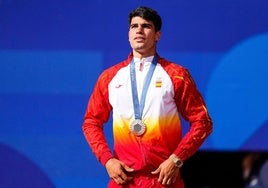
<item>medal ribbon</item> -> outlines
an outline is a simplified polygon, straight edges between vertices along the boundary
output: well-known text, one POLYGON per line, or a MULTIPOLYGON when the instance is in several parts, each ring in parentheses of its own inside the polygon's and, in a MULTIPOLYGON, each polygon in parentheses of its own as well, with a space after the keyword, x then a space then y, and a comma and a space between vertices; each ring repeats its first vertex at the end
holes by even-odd
POLYGON ((136 76, 135 65, 133 58, 130 66, 130 74, 132 90, 132 96, 134 109, 135 119, 139 119, 140 120, 142 119, 142 115, 145 103, 145 100, 151 79, 154 71, 157 64, 156 56, 155 55, 146 76, 145 82, 143 86, 140 102, 139 104, 138 96, 136 80, 136 76))

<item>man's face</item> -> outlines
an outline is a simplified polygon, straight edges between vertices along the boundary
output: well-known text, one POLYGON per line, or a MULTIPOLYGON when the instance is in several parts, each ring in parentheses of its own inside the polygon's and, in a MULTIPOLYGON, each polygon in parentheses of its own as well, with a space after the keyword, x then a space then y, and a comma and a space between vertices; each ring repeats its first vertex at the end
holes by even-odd
POLYGON ((129 40, 130 44, 133 49, 134 53, 136 52, 140 54, 147 55, 154 55, 157 41, 159 40, 161 35, 160 31, 156 32, 153 23, 150 21, 144 20, 143 18, 139 17, 133 17, 130 24, 129 29, 129 40))

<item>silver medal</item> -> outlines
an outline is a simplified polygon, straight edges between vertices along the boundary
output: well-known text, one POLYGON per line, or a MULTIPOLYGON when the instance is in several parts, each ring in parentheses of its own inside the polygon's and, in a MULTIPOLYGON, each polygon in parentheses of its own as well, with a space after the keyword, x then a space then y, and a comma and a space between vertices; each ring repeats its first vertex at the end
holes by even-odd
POLYGON ((130 130, 134 135, 139 136, 143 135, 146 130, 146 126, 140 119, 136 119, 131 123, 130 128, 130 130))

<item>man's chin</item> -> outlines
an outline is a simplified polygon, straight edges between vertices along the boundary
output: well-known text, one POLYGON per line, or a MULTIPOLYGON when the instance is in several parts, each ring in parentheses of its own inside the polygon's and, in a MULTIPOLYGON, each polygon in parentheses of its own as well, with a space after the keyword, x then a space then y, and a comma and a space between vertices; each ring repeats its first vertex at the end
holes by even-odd
POLYGON ((141 52, 144 50, 144 45, 139 45, 135 46, 134 50, 141 52))

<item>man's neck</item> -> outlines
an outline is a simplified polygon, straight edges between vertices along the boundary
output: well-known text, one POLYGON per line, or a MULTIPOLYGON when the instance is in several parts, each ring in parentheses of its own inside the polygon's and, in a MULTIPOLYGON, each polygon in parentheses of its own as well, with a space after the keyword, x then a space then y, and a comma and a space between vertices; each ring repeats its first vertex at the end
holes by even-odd
POLYGON ((145 58, 152 56, 153 56, 157 53, 156 52, 148 53, 141 53, 134 51, 133 52, 133 57, 138 58, 140 59, 145 58))

